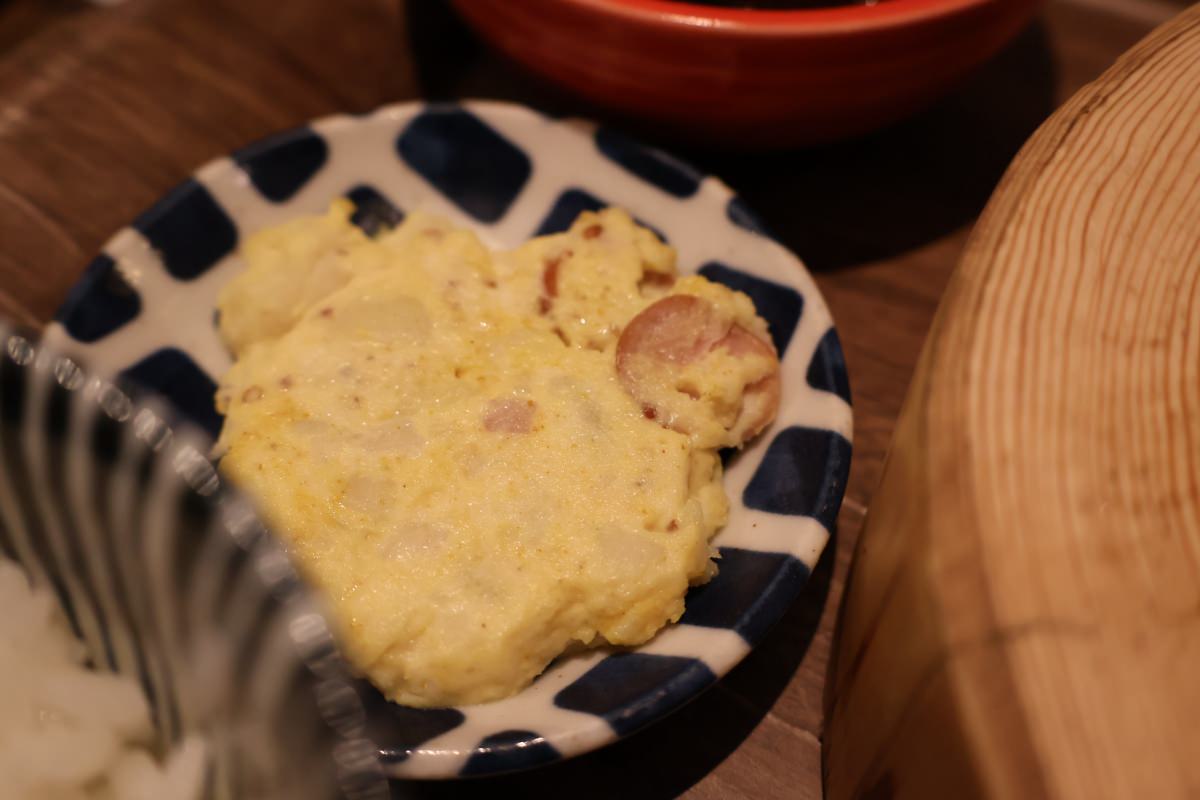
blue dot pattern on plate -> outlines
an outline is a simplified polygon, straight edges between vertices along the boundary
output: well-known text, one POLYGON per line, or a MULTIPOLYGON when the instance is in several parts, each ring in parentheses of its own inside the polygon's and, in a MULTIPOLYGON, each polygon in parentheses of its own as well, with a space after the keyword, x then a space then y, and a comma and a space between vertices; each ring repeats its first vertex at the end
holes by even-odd
POLYGON ((726 214, 729 220, 740 227, 762 236, 772 236, 761 218, 753 211, 749 207, 741 197, 735 196, 730 198, 726 205, 726 214))
POLYGON ((710 280, 746 294, 752 299, 759 314, 768 324, 777 353, 782 357, 795 330, 803 310, 803 297, 792 288, 757 277, 714 260, 704 265, 697 272, 710 280))
POLYGON ((463 211, 481 222, 495 222, 504 216, 533 172, 530 160, 524 151, 468 111, 455 107, 429 109, 417 116, 397 138, 397 150, 404 161, 463 211))
POLYGON ((75 339, 84 342, 95 342, 112 333, 137 317, 141 310, 141 301, 137 291, 123 277, 112 258, 102 253, 94 259, 71 290, 55 317, 75 339))
POLYGON ((565 232, 582 211, 598 211, 606 207, 606 203, 585 191, 573 187, 561 193, 534 233, 535 236, 540 236, 565 232))
POLYGON ((252 183, 265 198, 276 203, 285 202, 300 190, 324 165, 328 158, 328 146, 323 138, 308 128, 302 128, 266 139, 234 152, 233 158, 247 173, 252 183))
POLYGON ((217 203, 206 188, 191 178, 176 188, 163 200, 135 220, 133 225, 161 255, 165 269, 175 278, 186 281, 197 278, 235 249, 238 238, 237 229, 228 215, 217 203))
POLYGON ((834 328, 830 328, 823 336, 814 352, 806 374, 806 381, 813 388, 834 393, 849 403, 851 399, 847 370, 843 353, 837 333, 834 328))
POLYGON ((594 139, 598 150, 607 157, 643 180, 678 198, 686 198, 696 194, 702 177, 695 169, 676 160, 665 154, 642 145, 608 128, 601 127, 596 130, 594 139))
POLYGON ((219 431, 222 419, 215 409, 214 402, 216 383, 184 352, 175 348, 163 348, 152 353, 120 373, 120 377, 129 383, 161 394, 173 403, 180 412, 215 437, 219 431))
POLYGON ((803 427, 789 427, 777 434, 768 447, 758 468, 743 492, 743 504, 750 508, 773 513, 814 517, 828 530, 832 531, 849 470, 851 447, 846 439, 834 431, 803 427))
POLYGON ((622 652, 607 657, 555 696, 554 704, 562 708, 602 716, 620 736, 626 735, 661 715, 663 707, 673 708, 715 681, 716 677, 703 661, 691 658, 630 652, 622 652))
POLYGON ((776 615, 761 613, 767 606, 778 605, 781 613, 794 598, 796 587, 803 585, 809 573, 808 567, 791 555, 729 547, 720 549, 719 572, 709 583, 690 589, 686 599, 686 609, 680 623, 736 630, 751 646, 760 641, 770 627, 776 615))
POLYGON ((372 236, 397 226, 403 222, 406 214, 378 190, 370 185, 360 184, 348 189, 345 195, 356 206, 350 221, 364 231, 367 235, 372 236))
MULTIPOLYGON (((542 221, 533 235, 540 236, 559 233, 567 231, 578 216, 585 211, 599 211, 610 206, 611 204, 582 189, 570 188, 560 194, 552 207, 542 221)), ((658 229, 643 220, 634 218, 637 223, 653 231, 661 241, 668 242, 667 237, 658 229)))
POLYGON ((374 686, 365 681, 360 681, 359 688, 367 718, 367 733, 379 748, 381 758, 384 762, 396 764, 406 760, 412 750, 421 744, 461 725, 465 719, 463 712, 453 708, 412 708, 389 702, 374 686))
POLYGON ((476 747, 474 753, 460 770, 460 774, 464 776, 494 774, 529 768, 558 760, 562 757, 556 749, 535 732, 526 730, 507 730, 485 737, 476 747))

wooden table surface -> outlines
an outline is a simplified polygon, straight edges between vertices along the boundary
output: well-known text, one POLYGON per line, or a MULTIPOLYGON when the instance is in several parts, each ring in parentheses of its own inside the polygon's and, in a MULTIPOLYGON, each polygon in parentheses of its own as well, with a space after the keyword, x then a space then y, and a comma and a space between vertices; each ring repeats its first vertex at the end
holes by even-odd
MULTIPOLYGON (((406 797, 481 797, 507 790, 524 797, 631 798, 820 798, 824 680, 842 581, 928 324, 977 214, 1020 145, 1051 111, 1183 3, 1172 0, 1052 0, 1034 25, 953 95, 914 119, 864 139, 780 156, 699 152, 631 126, 640 137, 677 151, 737 189, 812 270, 831 307, 846 351, 856 412, 853 468, 836 536, 799 601, 760 647, 713 689, 674 716, 604 751, 527 774, 468 782, 408 784, 406 797)), ((0 313, 31 326, 43 324, 102 241, 202 162, 275 130, 333 111, 366 111, 381 103, 417 97, 497 97, 579 115, 603 116, 554 92, 488 53, 438 1, 350 0, 132 0, 109 10, 66 0, 0 0, 0 313)))

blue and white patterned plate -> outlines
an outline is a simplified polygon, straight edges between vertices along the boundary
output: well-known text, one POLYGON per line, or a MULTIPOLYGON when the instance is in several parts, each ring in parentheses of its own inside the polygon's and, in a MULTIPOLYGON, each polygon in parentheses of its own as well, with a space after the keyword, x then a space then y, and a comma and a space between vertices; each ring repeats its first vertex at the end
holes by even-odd
POLYGON ((186 414, 214 434, 222 422, 213 407, 214 380, 230 365, 212 322, 218 289, 244 266, 236 249, 246 235, 302 214, 321 212, 335 196, 350 196, 359 206, 355 221, 366 229, 396 222, 418 205, 471 227, 492 247, 512 247, 535 235, 564 230, 580 211, 608 205, 622 206, 677 248, 681 272, 696 271, 749 294, 768 322, 783 364, 783 398, 778 418, 769 430, 729 463, 724 483, 733 503, 729 523, 717 536, 721 573, 709 584, 690 591, 683 620, 638 649, 620 652, 600 650, 558 660, 530 688, 509 699, 480 706, 435 710, 408 710, 373 695, 368 702, 370 726, 386 770, 394 776, 435 778, 488 774, 533 766, 585 752, 615 740, 672 711, 729 671, 783 614, 797 595, 830 536, 848 475, 852 418, 843 357, 826 305, 800 261, 766 234, 751 212, 724 184, 656 150, 640 146, 605 128, 575 120, 554 120, 522 107, 483 101, 456 105, 397 104, 366 116, 333 116, 265 140, 209 163, 110 240, 71 292, 46 334, 49 341, 104 371, 121 374, 165 394, 186 414))

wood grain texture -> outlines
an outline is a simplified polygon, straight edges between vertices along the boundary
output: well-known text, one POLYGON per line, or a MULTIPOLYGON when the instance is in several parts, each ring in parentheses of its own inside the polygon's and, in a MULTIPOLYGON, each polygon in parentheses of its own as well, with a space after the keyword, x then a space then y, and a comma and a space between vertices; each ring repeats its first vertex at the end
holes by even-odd
POLYGON ((35 35, 8 49, 0 63, 0 243, 0 311, 27 324, 47 319, 62 299, 65 289, 102 242, 198 165, 271 132, 334 111, 366 111, 400 94, 413 94, 415 86, 401 54, 402 40, 397 7, 386 0, 352 0, 337 3, 338 24, 324 24, 323 3, 245 3, 234 0, 167 2, 132 0, 109 10, 65 3, 53 25, 42 20, 35 35))
POLYGON ((1200 358, 1200 10, 1199 5, 1154 33, 1058 111, 1022 150, 982 216, 942 301, 898 424, 889 460, 866 523, 848 588, 829 691, 833 710, 824 752, 829 797, 1185 798, 1200 795, 1200 681, 1200 358))
MULTIPOLYGON (((1052 0, 1040 22, 951 97, 910 121, 860 140, 768 158, 705 152, 683 153, 703 169, 725 178, 812 269, 838 323, 851 375, 856 417, 853 468, 835 539, 796 605, 747 660, 704 696, 672 717, 606 750, 526 775, 450 784, 410 784, 397 787, 407 796, 560 798, 566 790, 578 800, 819 798, 823 690, 841 587, 909 379, 937 303, 979 211, 1019 146, 1056 105, 1098 74, 1149 29, 1141 15, 1052 0)), ((556 93, 489 53, 434 0, 290 0, 132 0, 104 11, 70 0, 8 0, 10 29, 0 13, 0 313, 36 326, 45 322, 102 241, 201 163, 258 137, 336 110, 364 111, 383 103, 413 98, 477 96, 515 100, 558 112, 594 116, 594 111, 556 93)), ((677 152, 679 144, 627 121, 613 121, 677 152)), ((1143 0, 1111 0, 1138 11, 1143 0)))

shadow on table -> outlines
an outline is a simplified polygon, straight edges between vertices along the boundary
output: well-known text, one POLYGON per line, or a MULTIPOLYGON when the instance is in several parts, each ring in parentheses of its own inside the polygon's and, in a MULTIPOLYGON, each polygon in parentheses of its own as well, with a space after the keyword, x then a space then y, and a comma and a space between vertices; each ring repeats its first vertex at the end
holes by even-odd
POLYGON ((788 684, 814 638, 829 593, 839 540, 835 533, 796 602, 778 624, 738 667, 697 699, 670 716, 629 737, 599 751, 528 772, 496 777, 444 782, 393 781, 393 797, 408 800, 510 797, 558 800, 568 793, 573 800, 663 800, 678 796, 718 766, 751 733, 788 684))
POLYGON ((653 128, 632 120, 622 120, 564 94, 486 49, 441 0, 408 3, 407 22, 420 88, 426 98, 489 97, 520 102, 553 113, 586 116, 620 126, 646 141, 676 152, 735 188, 783 243, 799 254, 813 271, 833 270, 899 255, 956 230, 977 217, 1016 151, 1056 106, 1056 69, 1043 25, 1036 22, 980 70, 963 87, 920 115, 862 138, 790 152, 755 154, 698 150, 660 137, 653 128))
POLYGON ((1026 29, 1011 45, 979 70, 961 89, 919 115, 862 138, 784 154, 762 155, 688 154, 739 191, 773 231, 815 271, 831 270, 892 257, 942 237, 977 218, 1013 157, 1036 128, 1056 107, 1054 64, 1044 28, 1039 22, 1026 29))

